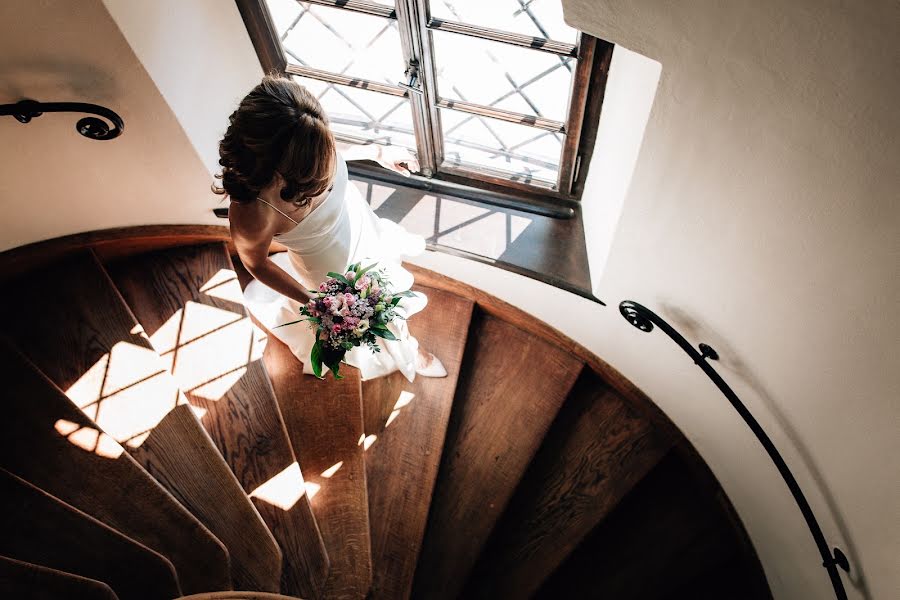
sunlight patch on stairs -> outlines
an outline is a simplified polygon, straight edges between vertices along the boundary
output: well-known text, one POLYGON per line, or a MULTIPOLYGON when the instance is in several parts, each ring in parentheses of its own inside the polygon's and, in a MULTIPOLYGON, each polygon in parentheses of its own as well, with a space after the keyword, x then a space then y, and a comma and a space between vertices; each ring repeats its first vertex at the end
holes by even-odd
MULTIPOLYGON (((110 353, 105 354, 80 377, 66 392, 67 396, 90 418, 112 438, 131 447, 139 447, 150 430, 174 407, 188 402, 167 376, 166 370, 156 353, 149 349, 122 341, 114 345, 110 353)), ((83 437, 91 434, 79 434, 83 437)))
POLYGON ((364 450, 364 451, 368 450, 377 439, 377 435, 371 434, 367 436, 364 434, 362 434, 359 440, 357 445, 362 445, 364 450))
MULTIPOLYGON (((182 388, 192 395, 208 400, 219 400, 237 383, 246 372, 248 363, 261 359, 267 336, 243 314, 189 301, 175 313, 150 337, 151 344, 163 358, 171 373, 175 376, 182 388)), ((209 291, 222 290, 224 284, 209 291)))
POLYGON ((321 473, 321 476, 325 478, 331 478, 343 465, 343 461, 339 461, 339 462, 330 467, 321 473))
POLYGON ((122 446, 108 435, 90 427, 81 427, 76 423, 62 419, 56 421, 54 429, 74 445, 85 450, 106 458, 114 459, 119 457, 124 450, 122 446))
POLYGON ((399 415, 402 408, 406 407, 412 401, 415 396, 413 393, 406 391, 402 391, 399 396, 395 404, 391 413, 385 423, 385 428, 389 426, 399 415))
POLYGON ((243 304, 243 296, 239 282, 236 273, 230 269, 221 269, 202 286, 201 285, 200 291, 210 296, 240 304, 243 304))
POLYGON ((248 496, 259 499, 288 512, 303 496, 308 490, 302 476, 299 464, 295 461, 289 466, 251 492, 248 496))

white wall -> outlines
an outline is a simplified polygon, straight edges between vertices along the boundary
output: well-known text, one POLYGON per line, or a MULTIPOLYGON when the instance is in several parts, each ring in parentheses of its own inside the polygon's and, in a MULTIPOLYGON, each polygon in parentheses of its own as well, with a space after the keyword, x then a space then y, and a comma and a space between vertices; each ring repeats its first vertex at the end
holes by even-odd
POLYGON ((211 175, 220 171, 217 145, 227 126, 227 118, 244 95, 259 82, 263 72, 235 2, 228 0, 161 0, 145 1, 123 0, 102 0, 105 5, 164 97, 211 175))
MULTIPOLYGON (((653 307, 695 342, 708 341, 724 355, 720 370, 772 434, 805 488, 830 540, 852 552, 851 559, 862 570, 872 598, 896 598, 900 593, 900 489, 895 458, 900 447, 900 371, 896 356, 900 334, 900 193, 900 111, 896 108, 900 92, 900 4, 893 0, 850 2, 804 0, 712 3, 695 0, 563 0, 568 23, 661 63, 661 77, 637 161, 613 238, 606 223, 584 223, 595 247, 609 245, 608 259, 592 266, 597 293, 612 305, 600 311, 584 306, 583 318, 597 322, 593 331, 568 330, 646 390, 682 428, 713 467, 749 529, 777 598, 829 598, 828 580, 792 500, 753 440, 701 375, 662 334, 643 335, 624 324, 614 306, 627 297, 653 307)), ((602 167, 593 164, 584 199, 586 215, 606 201, 602 167)))
POLYGON ((78 232, 120 226, 159 223, 215 223, 211 210, 220 201, 209 192, 211 178, 172 112, 99 0, 6 0, 0 4, 0 103, 11 103, 26 97, 44 101, 79 101, 101 104, 118 112, 126 122, 124 135, 112 141, 89 140, 75 133, 76 114, 47 114, 24 126, 11 117, 0 117, 0 204, 6 217, 0 224, 0 250, 35 241, 78 232))

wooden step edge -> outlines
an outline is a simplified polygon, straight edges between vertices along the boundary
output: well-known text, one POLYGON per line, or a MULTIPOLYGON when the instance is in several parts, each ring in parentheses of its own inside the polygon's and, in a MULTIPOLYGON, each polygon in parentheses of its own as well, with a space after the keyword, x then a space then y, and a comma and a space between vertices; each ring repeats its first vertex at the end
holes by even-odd
MULTIPOLYGON (((305 494, 291 501, 290 507, 275 504, 289 501, 284 498, 263 499, 260 493, 276 488, 283 491, 283 482, 293 484, 299 477, 299 468, 269 381, 260 362, 252 358, 245 363, 246 370, 217 401, 186 393, 190 403, 204 410, 203 422, 217 448, 278 544, 283 564, 281 589, 295 594, 318 595, 327 578, 329 564, 326 550, 305 494), (235 433, 233 423, 242 429, 235 433)), ((222 310, 247 316, 243 305, 238 306, 230 298, 208 293, 202 288, 223 270, 233 268, 226 249, 222 243, 213 243, 147 253, 113 265, 109 276, 138 322, 150 333, 164 325, 168 316, 194 302, 198 310, 222 310), (170 277, 168 270, 177 266, 178 277, 170 277)), ((183 373, 191 373, 189 365, 183 373)), ((176 369, 175 380, 180 378, 176 369)))
POLYGON ((331 569, 322 594, 327 598, 364 598, 372 584, 372 569, 370 527, 365 460, 358 440, 363 436, 362 393, 359 372, 351 366, 342 371, 345 379, 321 381, 303 373, 303 366, 285 345, 270 335, 263 359, 270 376, 284 421, 303 473, 311 506, 328 553, 331 569))
POLYGON ((444 444, 438 480, 429 512, 427 530, 415 576, 412 597, 433 600, 456 598, 463 590, 477 559, 498 523, 584 366, 580 358, 502 319, 477 311, 471 326, 474 338, 470 335, 444 444))
POLYGON ((429 296, 429 307, 410 320, 410 330, 427 351, 435 352, 448 370, 448 378, 432 379, 419 377, 411 384, 399 373, 363 382, 364 406, 368 449, 366 455, 374 570, 372 599, 396 600, 409 597, 425 538, 429 509, 435 492, 444 443, 474 314, 474 303, 469 299, 416 284, 414 288, 429 296), (417 468, 413 475, 399 470, 397 465, 417 468))
POLYGON ((246 591, 232 591, 230 592, 211 592, 194 594, 180 597, 174 600, 303 600, 302 598, 274 593, 246 591))
POLYGON ((231 576, 233 585, 249 589, 272 592, 278 590, 283 561, 281 548, 255 505, 247 495, 189 405, 179 405, 169 412, 151 432, 141 446, 132 450, 132 456, 225 545, 231 559, 231 576), (190 456, 192 462, 185 462, 184 455, 190 456), (198 472, 204 474, 203 478, 197 478, 198 472), (180 446, 184 452, 176 451, 180 446))
POLYGON ((4 478, 16 488, 22 491, 33 500, 36 499, 54 507, 58 511, 86 524, 90 527, 104 532, 108 538, 115 539, 122 545, 136 549, 147 559, 151 560, 153 568, 157 570, 148 580, 158 584, 172 593, 182 594, 174 566, 167 558, 140 543, 135 541, 87 514, 71 506, 27 481, 0 467, 0 478, 4 478))
POLYGON ((476 563, 463 594, 467 598, 532 597, 543 583, 597 525, 606 518, 643 478, 659 464, 672 448, 671 440, 657 433, 648 420, 586 365, 552 424, 476 563))
POLYGON ((0 336, 0 370, 9 380, 19 402, 26 393, 22 386, 33 391, 45 412, 39 414, 36 409, 24 414, 11 407, 7 414, 16 414, 21 425, 8 431, 1 446, 16 445, 17 452, 3 461, 4 468, 134 540, 167 557, 175 567, 183 590, 188 593, 204 590, 226 590, 230 588, 230 559, 223 543, 155 479, 148 473, 119 445, 114 444, 120 454, 114 457, 88 453, 54 427, 61 422, 67 427, 91 430, 99 437, 108 435, 89 418, 43 373, 4 336, 0 336), (55 459, 49 467, 35 464, 19 453, 29 444, 17 434, 43 429, 29 415, 39 415, 42 420, 49 416, 46 423, 48 438, 42 438, 42 444, 52 440, 55 459), (81 478, 74 485, 86 480, 88 485, 95 474, 116 481, 112 487, 108 481, 97 481, 101 492, 86 493, 76 494, 67 478, 79 473, 81 478), (153 522, 149 524, 134 518, 137 506, 153 522), (130 502, 123 496, 127 493, 141 493, 137 502, 130 502), (103 468, 102 474, 94 473, 98 466, 103 468), (190 547, 184 547, 189 537, 190 547))
POLYGON ((416 281, 422 285, 447 291, 473 300, 482 312, 494 316, 538 337, 578 357, 595 372, 602 376, 607 383, 632 403, 652 422, 659 431, 674 440, 680 440, 685 437, 672 422, 650 398, 632 382, 604 360, 550 324, 499 298, 481 289, 423 267, 409 263, 404 263, 405 267, 414 274, 416 281))
POLYGON ((105 583, 97 580, 0 555, 0 596, 7 598, 27 598, 31 600, 57 600, 61 598, 76 598, 80 600, 118 600, 118 595, 105 583))

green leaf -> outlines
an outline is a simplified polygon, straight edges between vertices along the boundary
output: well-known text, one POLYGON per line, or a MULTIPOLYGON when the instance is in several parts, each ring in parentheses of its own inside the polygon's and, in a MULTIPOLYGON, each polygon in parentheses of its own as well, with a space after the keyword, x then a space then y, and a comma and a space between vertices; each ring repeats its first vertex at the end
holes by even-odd
POLYGON ((286 323, 281 324, 274 327, 272 328, 278 328, 298 323, 303 322, 307 319, 300 319, 298 320, 297 320, 286 323))
POLYGON ((393 333, 386 329, 376 328, 371 328, 370 331, 375 335, 382 338, 389 340, 397 340, 396 336, 393 333))
POLYGON ((379 263, 375 262, 366 267, 357 273, 357 275, 355 279, 355 281, 359 281, 360 278, 367 272, 378 264, 379 263))
POLYGON ((344 277, 344 275, 332 272, 327 272, 327 276, 335 279, 349 287, 353 287, 352 283, 344 277))
POLYGON ((340 372, 340 365, 346 353, 344 350, 329 350, 324 353, 323 359, 326 365, 333 374, 336 379, 342 379, 340 372))
POLYGON ((391 302, 390 305, 393 307, 397 306, 401 301, 403 299, 400 297, 394 297, 391 302))
POLYGON ((310 360, 311 360, 313 371, 316 377, 322 379, 322 349, 321 340, 317 340, 311 350, 310 360))
POLYGON ((361 263, 357 262, 348 266, 347 271, 356 271, 358 270, 361 263))
POLYGON ((415 297, 416 293, 410 290, 405 291, 397 292, 393 294, 394 296, 407 297, 415 297))

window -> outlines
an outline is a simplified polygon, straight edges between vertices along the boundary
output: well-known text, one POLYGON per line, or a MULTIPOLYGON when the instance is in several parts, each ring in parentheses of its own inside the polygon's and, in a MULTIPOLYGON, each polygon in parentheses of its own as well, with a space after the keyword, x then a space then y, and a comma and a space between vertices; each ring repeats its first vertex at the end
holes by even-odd
POLYGON ((329 113, 334 131, 342 141, 405 146, 417 154, 425 176, 499 190, 514 191, 522 197, 577 199, 594 136, 612 46, 568 27, 564 24, 559 0, 237 0, 264 69, 288 74, 311 90, 329 113))

